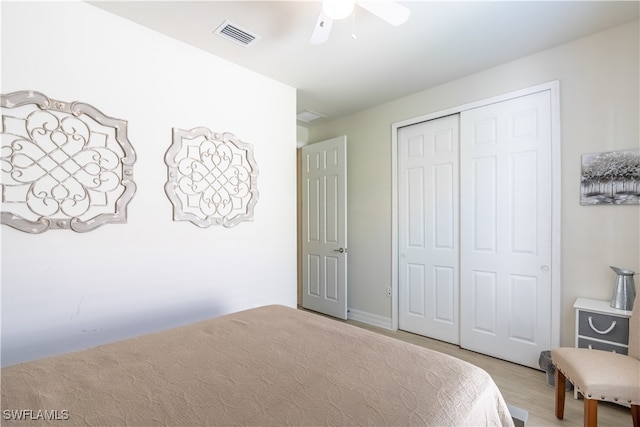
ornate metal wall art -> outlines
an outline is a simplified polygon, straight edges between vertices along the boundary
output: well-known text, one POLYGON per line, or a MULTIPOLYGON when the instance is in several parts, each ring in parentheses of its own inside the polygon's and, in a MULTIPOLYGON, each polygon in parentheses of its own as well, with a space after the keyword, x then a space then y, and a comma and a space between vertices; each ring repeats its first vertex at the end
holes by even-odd
POLYGON ((21 91, 1 96, 2 124, 0 151, 1 177, 1 223, 28 233, 41 233, 50 229, 69 229, 79 232, 90 231, 106 223, 126 223, 126 206, 133 196, 136 188, 133 178, 133 165, 136 159, 134 150, 127 138, 127 121, 109 117, 90 105, 79 102, 65 102, 51 99, 40 93, 32 91, 21 91))
POLYGON ((165 162, 168 168, 168 180, 165 186, 165 191, 173 206, 173 220, 187 220, 200 227, 208 227, 214 224, 220 224, 226 227, 232 227, 243 221, 253 221, 253 210, 258 198, 257 181, 258 170, 253 154, 253 146, 240 140, 230 133, 214 133, 203 126, 189 130, 173 129, 173 141, 165 156, 165 162))

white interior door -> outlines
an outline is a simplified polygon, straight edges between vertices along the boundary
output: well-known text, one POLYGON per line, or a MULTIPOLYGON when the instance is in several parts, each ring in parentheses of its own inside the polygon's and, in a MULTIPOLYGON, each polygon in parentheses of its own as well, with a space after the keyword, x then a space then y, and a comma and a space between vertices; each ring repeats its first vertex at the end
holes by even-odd
POLYGON ((459 116, 453 115, 401 128, 398 132, 398 220, 399 329, 457 344, 459 340, 459 248, 458 241, 459 219, 459 180, 458 176, 459 116))
POLYGON ((346 135, 302 147, 302 169, 301 173, 302 191, 302 302, 303 307, 342 319, 347 319, 347 240, 346 141, 346 135))
POLYGON ((536 368, 540 351, 547 350, 551 347, 551 280, 552 212, 551 105, 549 90, 461 112, 461 273, 461 347, 536 368))

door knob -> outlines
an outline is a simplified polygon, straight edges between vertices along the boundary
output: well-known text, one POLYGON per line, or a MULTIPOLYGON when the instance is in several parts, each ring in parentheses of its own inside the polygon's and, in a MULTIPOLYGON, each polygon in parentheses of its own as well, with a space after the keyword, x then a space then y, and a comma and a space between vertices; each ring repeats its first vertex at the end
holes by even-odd
POLYGON ((335 249, 332 251, 336 252, 343 253, 347 252, 347 249, 343 248, 338 248, 340 249, 335 249))

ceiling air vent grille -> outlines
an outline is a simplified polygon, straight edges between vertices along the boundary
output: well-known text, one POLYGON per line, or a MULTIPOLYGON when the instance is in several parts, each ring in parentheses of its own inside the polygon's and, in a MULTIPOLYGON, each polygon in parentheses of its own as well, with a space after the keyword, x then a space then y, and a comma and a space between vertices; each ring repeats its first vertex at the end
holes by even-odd
POLYGON ((241 45, 246 47, 250 45, 259 39, 258 36, 228 21, 224 21, 215 31, 215 33, 222 37, 233 42, 241 45))

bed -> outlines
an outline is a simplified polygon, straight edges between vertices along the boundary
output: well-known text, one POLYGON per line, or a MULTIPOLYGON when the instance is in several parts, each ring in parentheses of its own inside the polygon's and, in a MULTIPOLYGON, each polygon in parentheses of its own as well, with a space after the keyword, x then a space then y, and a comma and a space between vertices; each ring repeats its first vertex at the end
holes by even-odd
POLYGON ((412 425, 445 426, 513 425, 508 409, 495 383, 485 371, 461 360, 312 313, 278 305, 272 305, 239 312, 177 328, 31 362, 2 368, 2 425, 35 425, 39 424, 109 426, 196 426, 215 425, 306 426, 331 425, 408 426, 412 425))

